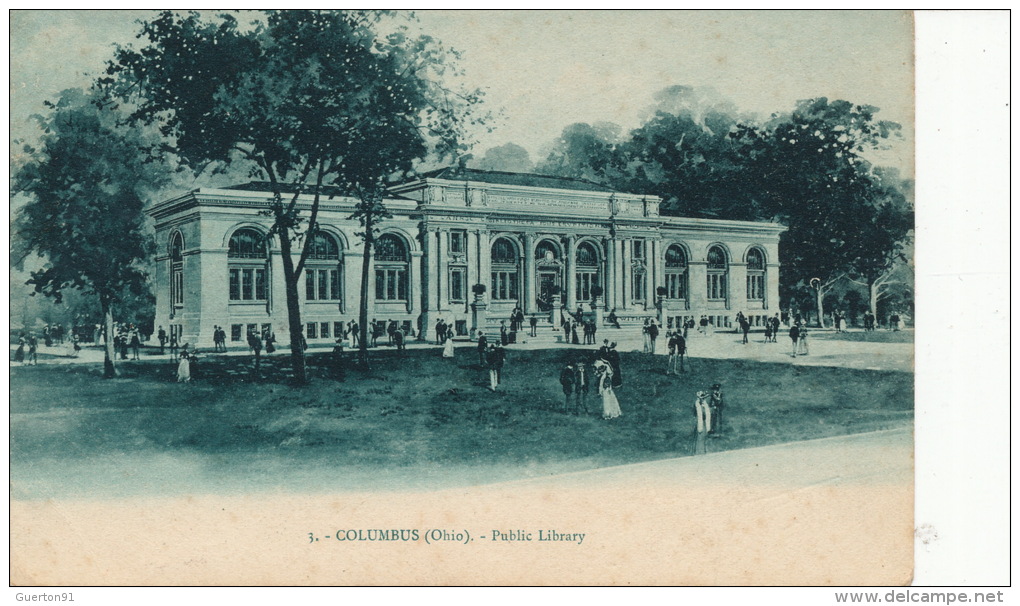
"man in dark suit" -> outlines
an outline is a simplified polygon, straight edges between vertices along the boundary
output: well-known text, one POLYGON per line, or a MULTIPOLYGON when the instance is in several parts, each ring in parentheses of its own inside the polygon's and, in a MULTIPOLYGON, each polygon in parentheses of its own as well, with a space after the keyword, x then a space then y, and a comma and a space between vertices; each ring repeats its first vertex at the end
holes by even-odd
POLYGON ((586 404, 586 400, 591 383, 592 376, 592 372, 584 358, 579 358, 574 365, 574 389, 576 398, 575 411, 577 415, 582 408, 586 414, 589 412, 586 404))
POLYGON ((505 360, 505 351, 500 344, 496 344, 489 347, 487 354, 487 361, 490 373, 490 390, 495 392, 497 387, 501 382, 501 373, 505 360))
POLYGON ((478 335, 477 349, 479 357, 479 365, 483 367, 486 366, 487 360, 486 361, 488 342, 487 337, 483 332, 478 335))
POLYGON ((395 344, 395 334, 398 329, 396 320, 390 319, 387 325, 387 329, 388 341, 391 346, 395 344))
POLYGON ((537 317, 533 315, 530 319, 530 325, 531 331, 530 335, 533 337, 537 337, 537 327, 538 321, 537 317))
POLYGON ((794 323, 791 327, 789 331, 789 336, 792 342, 792 356, 795 357, 797 356, 798 343, 800 339, 800 329, 798 324, 794 323))
POLYGON ((575 367, 572 363, 568 363, 561 371, 559 380, 565 397, 564 406, 564 410, 570 410, 571 406, 572 397, 574 393, 575 371, 575 367))
POLYGON ((671 374, 675 374, 679 375, 680 372, 685 372, 683 361, 683 356, 685 352, 685 341, 681 333, 672 331, 667 333, 667 343, 669 358, 668 357, 667 375, 671 374), (679 363, 679 371, 676 369, 679 363))
POLYGON ((715 438, 721 437, 723 428, 722 421, 722 415, 724 407, 724 402, 723 395, 721 391, 721 385, 717 383, 712 385, 712 390, 709 399, 709 406, 711 410, 711 428, 709 431, 710 435, 715 438))

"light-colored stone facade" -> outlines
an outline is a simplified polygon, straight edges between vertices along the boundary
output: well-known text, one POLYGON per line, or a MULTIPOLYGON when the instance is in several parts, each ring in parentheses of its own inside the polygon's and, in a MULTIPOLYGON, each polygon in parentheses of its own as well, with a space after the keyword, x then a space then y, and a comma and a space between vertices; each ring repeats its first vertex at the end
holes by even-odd
MULTIPOLYGON (((585 181, 449 168, 392 188, 386 205, 394 217, 379 224, 398 252, 387 260, 374 259, 370 275, 369 318, 381 321, 395 320, 430 338, 437 318, 456 326, 460 336, 473 337, 477 331, 497 326, 516 307, 547 322, 555 322, 560 307, 592 314, 604 321, 612 309, 624 324, 655 317, 668 326, 690 317, 710 316, 715 326, 730 326, 736 313, 743 312, 758 326, 763 318, 778 313, 778 249, 781 224, 661 217, 657 197, 618 193, 585 181), (475 284, 487 286, 483 295, 473 294, 475 284), (590 287, 599 286, 605 293, 595 298, 590 287)), ((238 345, 249 327, 270 325, 281 343, 289 341, 280 246, 269 237, 266 254, 231 253, 231 239, 240 232, 268 234, 271 219, 258 213, 267 208, 268 192, 246 189, 198 189, 155 205, 150 212, 155 221, 159 249, 154 280, 157 302, 156 324, 176 330, 183 341, 210 347, 214 325, 224 327, 230 344, 238 345)), ((336 323, 358 319, 363 249, 358 222, 350 218, 356 200, 341 197, 321 200, 318 223, 336 250, 308 263, 310 286, 301 278, 302 317, 310 343, 333 341, 336 323)), ((301 197, 298 204, 307 218, 311 198, 301 197)))

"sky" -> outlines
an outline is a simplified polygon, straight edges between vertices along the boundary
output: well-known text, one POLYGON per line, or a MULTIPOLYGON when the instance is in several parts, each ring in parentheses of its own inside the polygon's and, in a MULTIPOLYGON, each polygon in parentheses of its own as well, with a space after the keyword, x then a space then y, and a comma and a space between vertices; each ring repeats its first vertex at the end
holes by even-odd
MULTIPOLYGON (((711 88, 741 111, 762 116, 791 110, 798 99, 825 97, 880 107, 879 118, 904 124, 904 139, 873 161, 913 174, 913 39, 911 15, 903 12, 791 11, 748 12, 678 11, 417 11, 423 31, 462 52, 463 84, 485 90, 487 106, 498 115, 491 133, 478 133, 474 154, 479 157, 489 148, 512 142, 527 148, 533 161, 540 160, 565 126, 577 122, 614 122, 627 130, 640 126, 658 91, 677 84, 711 88)), ((12 11, 11 16, 11 97, 12 137, 32 136, 29 115, 43 111, 42 102, 66 88, 85 85, 111 55, 113 45, 133 43, 138 20, 153 14, 149 11, 12 11)))

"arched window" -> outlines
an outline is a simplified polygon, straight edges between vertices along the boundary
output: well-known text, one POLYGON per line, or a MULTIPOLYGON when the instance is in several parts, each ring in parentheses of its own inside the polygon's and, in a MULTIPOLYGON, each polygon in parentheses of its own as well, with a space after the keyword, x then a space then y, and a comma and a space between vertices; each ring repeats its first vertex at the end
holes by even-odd
POLYGON ((267 265, 268 255, 267 242, 263 234, 252 228, 241 228, 233 233, 228 243, 229 297, 230 302, 266 301, 268 296, 267 265))
POLYGON ((576 246, 576 301, 591 301, 593 297, 591 291, 592 287, 600 285, 600 258, 594 245, 589 242, 582 242, 576 246))
POLYGON ((519 258, 516 245, 510 240, 506 238, 498 238, 493 244, 491 250, 491 298, 495 301, 514 301, 519 300, 519 258))
POLYGON ((375 243, 374 257, 375 261, 375 280, 376 300, 385 301, 407 301, 409 288, 409 257, 407 247, 403 239, 394 234, 387 233, 378 237, 375 243))
POLYGON ((747 265, 746 269, 747 273, 747 300, 763 301, 765 297, 765 259, 763 251, 758 248, 752 248, 747 255, 747 265))
POLYGON ((183 270, 183 250, 184 246, 183 239, 180 232, 176 232, 171 239, 170 248, 170 297, 171 305, 175 308, 183 307, 184 301, 183 270))
POLYGON ((314 235, 310 246, 305 268, 306 290, 306 301, 340 301, 342 292, 342 266, 340 254, 340 245, 333 236, 323 232, 319 232, 314 235))
POLYGON ((728 266, 726 252, 719 246, 714 246, 709 249, 707 257, 707 298, 711 301, 725 301, 727 298, 727 282, 728 266))
POLYGON ((535 255, 536 260, 541 261, 546 261, 551 262, 557 260, 560 256, 557 248, 548 240, 544 240, 537 245, 535 255))
POLYGON ((672 299, 687 299, 688 262, 686 253, 680 245, 674 244, 666 249, 665 259, 666 297, 672 299))

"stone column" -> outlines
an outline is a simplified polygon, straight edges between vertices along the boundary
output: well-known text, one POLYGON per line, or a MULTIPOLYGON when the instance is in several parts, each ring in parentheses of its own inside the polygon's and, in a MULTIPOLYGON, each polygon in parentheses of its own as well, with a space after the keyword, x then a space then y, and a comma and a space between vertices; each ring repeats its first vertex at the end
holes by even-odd
MULTIPOLYGON (((407 312, 413 316, 416 316, 422 312, 421 307, 423 282, 422 275, 422 265, 423 253, 419 251, 410 251, 410 257, 409 278, 410 280, 407 307, 407 312)), ((417 317, 411 318, 412 324, 417 317)), ((416 331, 417 326, 413 326, 416 331)))
POLYGON ((689 309, 695 317, 696 321, 700 319, 700 315, 707 313, 707 263, 704 261, 696 261, 690 260, 688 266, 688 293, 689 309))
POLYGON ((618 256, 616 252, 616 240, 611 238, 606 241, 606 263, 605 276, 603 280, 604 296, 607 307, 611 309, 616 307, 617 287, 616 282, 617 268, 616 268, 618 256))
POLYGON ((437 282, 436 259, 437 255, 435 239, 432 235, 434 231, 426 226, 422 233, 423 257, 421 262, 422 268, 422 284, 423 294, 422 327, 418 336, 419 340, 426 340, 429 332, 434 323, 435 315, 437 311, 437 282))
POLYGON ((437 234, 438 246, 437 250, 438 272, 437 278, 438 292, 438 311, 449 311, 449 291, 448 250, 449 230, 446 228, 437 229, 437 234))
POLYGON ((747 292, 746 275, 747 277, 746 265, 739 263, 734 263, 729 265, 728 270, 728 284, 727 309, 735 311, 743 311, 745 315, 749 315, 749 311, 747 308, 747 292))
POLYGON ((576 236, 570 234, 567 238, 567 257, 565 266, 566 276, 566 301, 567 309, 572 312, 576 309, 577 305, 576 296, 576 236))
POLYGON ((656 297, 655 289, 656 285, 656 274, 655 270, 656 262, 656 258, 654 253, 655 247, 654 240, 646 239, 645 242, 645 293, 644 297, 646 310, 655 309, 656 297))
MULTIPOLYGON (((467 295, 466 300, 471 301, 474 285, 479 282, 479 273, 480 267, 476 261, 478 257, 479 240, 477 231, 469 231, 467 236, 466 251, 467 273, 466 277, 467 283, 465 286, 467 295)), ((470 303, 468 303, 464 311, 471 312, 470 303)))
POLYGON ((536 278, 535 239, 534 233, 526 233, 524 240, 525 251, 523 291, 525 300, 524 311, 527 314, 532 314, 536 312, 536 278))
POLYGON ((725 309, 732 310, 735 303, 743 307, 746 301, 746 266, 728 263, 726 272, 725 309), (739 295, 741 299, 734 299, 739 295))
POLYGON ((763 309, 772 309, 772 315, 780 311, 779 298, 779 279, 780 265, 777 263, 770 263, 766 265, 765 286, 765 298, 763 305, 763 309))
POLYGON ((489 230, 479 230, 478 267, 479 265, 479 283, 485 284, 489 293, 488 300, 492 300, 491 283, 491 238, 489 230))
POLYGON ((368 280, 367 309, 368 322, 372 321, 374 317, 376 290, 374 264, 376 247, 373 245, 372 255, 369 260, 368 272, 369 272, 368 280))
POLYGON ((622 249, 621 296, 622 309, 629 310, 631 307, 631 303, 636 293, 631 292, 633 287, 632 272, 632 248, 631 244, 632 240, 628 238, 623 240, 621 244, 622 249))

